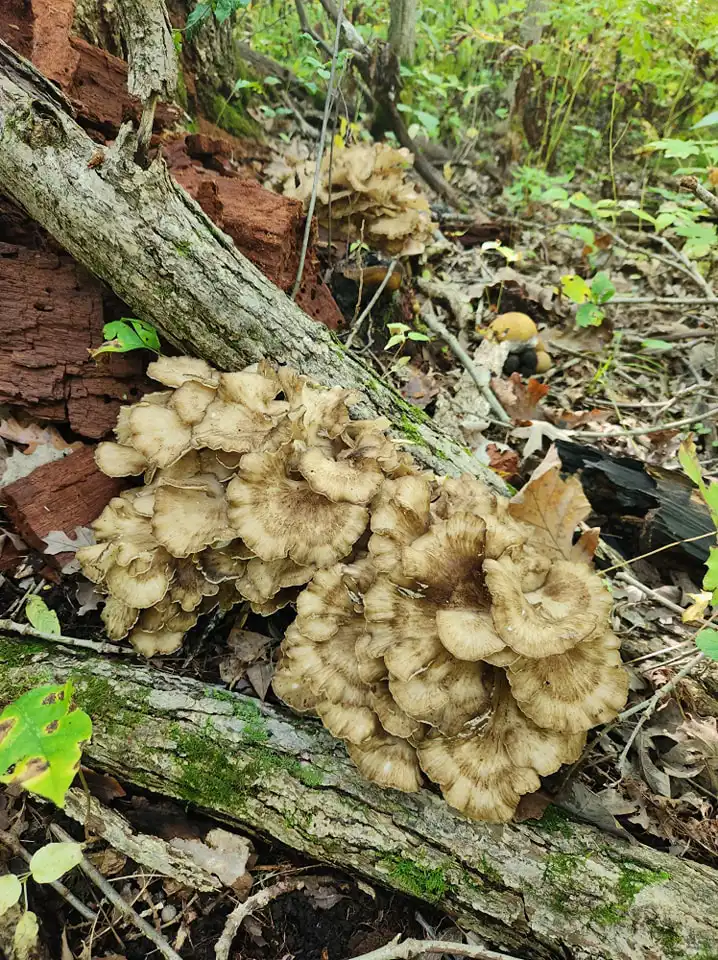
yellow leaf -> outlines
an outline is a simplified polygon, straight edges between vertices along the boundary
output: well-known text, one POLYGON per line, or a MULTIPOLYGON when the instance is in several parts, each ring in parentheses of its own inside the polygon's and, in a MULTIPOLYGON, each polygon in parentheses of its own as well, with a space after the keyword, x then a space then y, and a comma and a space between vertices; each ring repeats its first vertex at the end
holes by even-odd
POLYGON ((687 594, 694 601, 689 607, 685 609, 682 615, 682 621, 688 623, 694 622, 702 618, 707 608, 711 602, 712 596, 712 592, 702 592, 695 594, 687 594))
POLYGON ((447 162, 443 165, 443 174, 444 178, 447 182, 451 182, 453 175, 454 171, 451 163, 447 162))

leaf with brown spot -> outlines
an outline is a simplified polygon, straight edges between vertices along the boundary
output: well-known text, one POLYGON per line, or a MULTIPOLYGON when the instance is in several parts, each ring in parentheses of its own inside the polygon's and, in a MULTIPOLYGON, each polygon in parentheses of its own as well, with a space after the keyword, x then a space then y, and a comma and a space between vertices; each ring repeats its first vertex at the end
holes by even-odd
POLYGON ((510 500, 509 511, 514 518, 532 524, 546 533, 564 558, 571 559, 573 533, 578 523, 586 519, 590 512, 590 505, 584 494, 580 481, 575 476, 566 481, 560 477, 560 464, 554 464, 548 469, 542 470, 542 463, 523 489, 510 500))
POLYGON ((69 680, 64 686, 44 686, 31 690, 6 707, 0 715, 0 783, 21 785, 28 790, 53 801, 59 807, 63 807, 65 794, 76 774, 80 761, 82 744, 90 739, 92 732, 92 723, 87 713, 72 706, 72 684, 69 680))

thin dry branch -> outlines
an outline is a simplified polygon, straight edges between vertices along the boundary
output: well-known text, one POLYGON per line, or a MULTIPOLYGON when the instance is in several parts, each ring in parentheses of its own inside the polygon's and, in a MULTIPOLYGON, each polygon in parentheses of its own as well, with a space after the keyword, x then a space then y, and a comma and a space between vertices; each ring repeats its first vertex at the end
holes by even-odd
MULTIPOLYGON (((98 888, 112 905, 148 939, 152 942, 160 953, 168 960, 182 960, 179 954, 175 952, 163 936, 159 933, 149 924, 122 898, 105 878, 87 859, 83 858, 78 866, 98 888)), ((73 838, 58 825, 53 823, 50 827, 51 832, 62 842, 73 842, 73 838)))
POLYGON ((687 190, 693 194, 710 208, 714 213, 718 213, 718 197, 701 185, 696 176, 682 176, 679 181, 679 186, 683 189, 687 190))
POLYGON ((354 960, 410 960, 428 954, 445 954, 451 956, 469 957, 475 960, 516 960, 516 958, 504 953, 498 953, 481 946, 441 940, 430 940, 408 939, 401 943, 398 937, 383 947, 359 956, 354 960))
POLYGON ((216 960, 228 960, 233 940, 245 919, 257 911, 267 906, 270 902, 287 893, 303 889, 305 885, 305 878, 289 878, 278 882, 259 891, 240 904, 228 915, 222 932, 215 945, 215 954, 216 960))

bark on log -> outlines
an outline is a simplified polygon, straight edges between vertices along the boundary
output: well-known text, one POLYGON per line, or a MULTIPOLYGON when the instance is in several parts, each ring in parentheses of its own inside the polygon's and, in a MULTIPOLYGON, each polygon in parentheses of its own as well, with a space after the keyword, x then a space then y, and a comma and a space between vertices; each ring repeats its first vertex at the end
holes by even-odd
POLYGON ((235 369, 263 358, 288 363, 323 383, 362 389, 367 397, 357 409, 361 416, 388 415, 398 436, 413 443, 412 451, 421 462, 440 473, 469 471, 501 489, 501 481, 451 439, 435 430, 426 416, 407 403, 298 308, 237 251, 232 241, 212 224, 198 205, 171 179, 161 159, 143 171, 133 161, 137 141, 128 126, 123 128, 101 163, 89 163, 98 148, 70 116, 69 103, 31 66, 5 44, 0 42, 0 181, 3 190, 54 236, 76 259, 109 284, 116 294, 182 350, 200 355, 222 368, 235 369))
POLYGON ((93 718, 95 734, 85 753, 89 763, 146 788, 193 804, 224 820, 249 826, 313 857, 359 872, 371 879, 422 898, 453 914, 462 926, 476 932, 492 946, 536 960, 667 960, 673 956, 714 958, 718 934, 718 871, 635 844, 631 844, 566 819, 551 807, 542 820, 501 826, 472 823, 453 813, 439 797, 427 790, 407 796, 364 782, 348 760, 344 748, 315 721, 293 716, 269 705, 145 665, 138 666, 6 636, 0 638, 0 662, 7 664, 0 680, 0 705, 37 683, 74 679, 77 701, 93 718))
POLYGON ((171 100, 176 92, 178 64, 168 14, 163 0, 121 0, 118 10, 123 34, 128 52, 128 89, 130 94, 145 102, 155 95, 171 100))

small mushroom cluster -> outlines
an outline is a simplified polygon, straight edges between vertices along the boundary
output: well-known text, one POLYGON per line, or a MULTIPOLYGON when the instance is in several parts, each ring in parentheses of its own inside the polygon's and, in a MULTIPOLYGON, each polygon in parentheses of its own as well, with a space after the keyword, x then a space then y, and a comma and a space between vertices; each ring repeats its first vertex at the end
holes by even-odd
POLYGON ((286 368, 277 371, 264 362, 236 373, 220 373, 201 360, 189 357, 162 357, 148 366, 148 375, 170 389, 145 395, 139 403, 121 409, 115 430, 116 442, 99 443, 95 458, 102 472, 114 477, 144 476, 144 484, 114 497, 93 525, 96 543, 76 552, 84 574, 109 596, 101 613, 110 639, 128 637, 137 651, 147 656, 174 652, 202 614, 246 599, 257 613, 268 615, 296 599, 297 590, 318 572, 347 556, 368 526, 370 504, 386 478, 413 469, 411 458, 386 437, 387 420, 350 420, 348 405, 358 398, 341 388, 324 389, 286 368))
POLYGON ((439 785, 448 803, 474 818, 499 822, 510 819, 522 795, 538 789, 539 779, 580 756, 587 730, 616 716, 627 698, 627 675, 621 664, 618 640, 609 628, 610 597, 582 551, 570 549, 575 518, 565 525, 565 544, 519 502, 498 497, 472 476, 439 479, 418 470, 410 456, 387 437, 388 420, 351 420, 348 407, 359 398, 340 388, 325 389, 288 369, 259 364, 237 373, 221 373, 199 359, 180 357, 155 360, 147 371, 166 388, 121 411, 115 441, 97 446, 99 468, 111 476, 142 476, 145 482, 113 499, 94 524, 96 543, 77 552, 84 573, 108 596, 102 614, 110 638, 128 638, 146 656, 175 651, 201 614, 244 600, 263 616, 296 602, 297 617, 285 634, 273 683, 276 694, 296 711, 315 713, 334 736, 345 741, 351 758, 367 780, 405 791, 418 790, 424 775, 439 785))
MULTIPOLYGON (((359 144, 335 147, 331 157, 327 154, 322 162, 317 200, 316 214, 322 226, 328 227, 331 221, 333 235, 349 240, 363 239, 372 247, 392 256, 408 256, 422 253, 432 234, 431 215, 428 200, 405 175, 413 163, 413 155, 405 148, 397 149, 385 143, 359 144)), ((291 171, 284 185, 284 194, 300 200, 307 206, 312 192, 316 161, 306 161, 291 171)))

